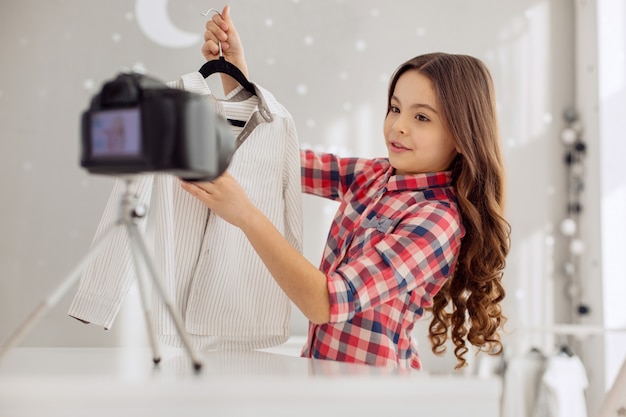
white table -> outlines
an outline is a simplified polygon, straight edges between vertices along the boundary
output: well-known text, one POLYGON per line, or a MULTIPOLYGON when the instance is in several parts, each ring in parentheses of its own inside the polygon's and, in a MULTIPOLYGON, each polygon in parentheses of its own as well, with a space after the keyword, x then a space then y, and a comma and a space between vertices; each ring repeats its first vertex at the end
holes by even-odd
POLYGON ((499 416, 499 405, 502 388, 498 377, 481 378, 458 375, 437 375, 413 371, 405 374, 368 366, 307 359, 262 351, 242 352, 202 352, 203 368, 196 373, 184 351, 170 348, 162 352, 163 361, 157 366, 153 366, 150 349, 139 348, 14 348, 0 361, 0 417, 73 416, 139 417, 230 416, 389 416, 398 415, 486 417, 499 416))

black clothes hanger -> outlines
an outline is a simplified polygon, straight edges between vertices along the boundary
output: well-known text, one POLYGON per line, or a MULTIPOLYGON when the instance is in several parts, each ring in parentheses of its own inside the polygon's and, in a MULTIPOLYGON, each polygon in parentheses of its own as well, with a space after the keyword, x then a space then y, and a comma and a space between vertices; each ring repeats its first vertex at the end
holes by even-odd
POLYGON ((226 60, 221 53, 221 44, 220 46, 220 57, 217 59, 208 61, 204 64, 202 66, 199 71, 205 79, 211 75, 217 73, 223 73, 232 77, 246 90, 256 96, 256 91, 253 84, 248 80, 238 67, 226 60))
POLYGON ((569 357, 573 357, 574 355, 574 353, 570 346, 566 344, 562 344, 559 350, 559 354, 563 354, 569 357))
MULTIPOLYGON (((253 85, 246 77, 237 66, 229 62, 224 58, 222 50, 221 42, 218 41, 219 49, 219 59, 210 60, 203 64, 199 71, 205 79, 216 73, 222 73, 230 76, 236 80, 245 90, 256 96, 256 90, 253 85)), ((231 125, 239 127, 244 127, 246 123, 245 121, 230 119, 226 119, 231 125)), ((208 16, 212 12, 222 15, 217 9, 210 9, 205 13, 200 13, 204 16, 208 16)))
MULTIPOLYGON (((254 87, 247 79, 243 73, 233 64, 225 60, 225 59, 221 54, 221 44, 220 47, 220 57, 217 59, 208 61, 198 70, 206 80, 211 75, 217 73, 223 73, 232 77, 250 93, 256 96, 256 91, 254 87)), ((244 127, 246 123, 245 121, 232 119, 228 118, 227 121, 232 125, 238 127, 244 127)))

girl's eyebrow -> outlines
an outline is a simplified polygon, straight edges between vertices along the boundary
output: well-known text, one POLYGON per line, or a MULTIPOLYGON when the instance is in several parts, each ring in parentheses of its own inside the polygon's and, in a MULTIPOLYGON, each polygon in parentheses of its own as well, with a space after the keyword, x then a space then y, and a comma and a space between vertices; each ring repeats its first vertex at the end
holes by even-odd
MULTIPOLYGON (((430 105, 425 103, 414 103, 409 106, 409 108, 415 109, 424 108, 431 110, 433 112, 438 114, 437 110, 430 105)), ((394 101, 400 102, 400 101, 396 96, 392 96, 391 99, 392 100, 396 100, 394 101)))

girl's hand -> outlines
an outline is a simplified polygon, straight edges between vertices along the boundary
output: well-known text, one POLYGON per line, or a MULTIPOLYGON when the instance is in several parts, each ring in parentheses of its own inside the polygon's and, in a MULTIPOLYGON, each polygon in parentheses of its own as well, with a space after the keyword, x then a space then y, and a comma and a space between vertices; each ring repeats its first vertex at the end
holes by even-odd
POLYGON ((219 58, 219 43, 221 42, 222 53, 225 59, 238 67, 248 77, 246 66, 243 47, 237 31, 230 16, 230 6, 225 6, 221 14, 215 13, 210 20, 206 21, 206 30, 204 36, 205 41, 202 47, 202 52, 207 61, 219 58))
POLYGON ((235 179, 229 173, 225 173, 212 182, 181 182, 182 188, 201 201, 216 214, 226 221, 237 227, 243 227, 246 221, 251 220, 254 214, 258 211, 254 205, 249 200, 244 191, 235 179))

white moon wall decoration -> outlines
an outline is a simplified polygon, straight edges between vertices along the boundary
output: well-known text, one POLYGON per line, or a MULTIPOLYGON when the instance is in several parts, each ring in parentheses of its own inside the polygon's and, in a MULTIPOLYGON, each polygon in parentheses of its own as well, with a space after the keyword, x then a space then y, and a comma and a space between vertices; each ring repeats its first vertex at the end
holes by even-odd
MULTIPOLYGON (((170 18, 168 11, 168 0, 136 0, 135 7, 135 13, 138 24, 140 28, 147 37, 159 45, 171 48, 183 48, 191 46, 197 43, 200 39, 200 35, 184 31, 174 25, 170 18)), ((199 30, 204 28, 201 24, 199 30)))

